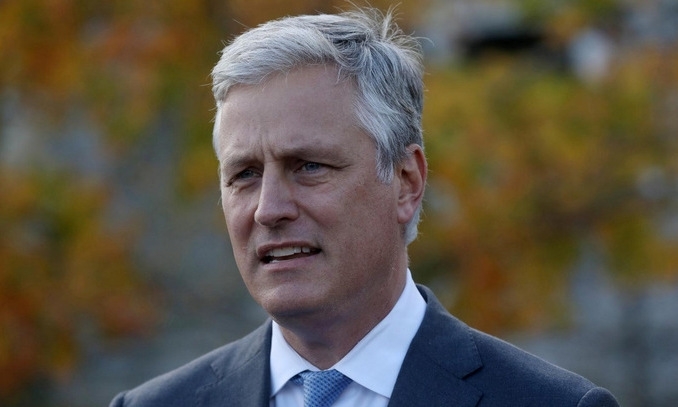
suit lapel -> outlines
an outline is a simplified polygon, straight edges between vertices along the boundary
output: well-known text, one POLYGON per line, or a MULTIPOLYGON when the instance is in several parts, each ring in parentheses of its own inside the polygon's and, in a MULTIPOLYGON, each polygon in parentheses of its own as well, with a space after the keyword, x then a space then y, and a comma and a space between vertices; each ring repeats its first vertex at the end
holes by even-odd
MULTIPOLYGON (((482 396, 481 391, 466 382, 464 378, 482 367, 478 351, 467 326, 450 315, 427 288, 419 285, 419 289, 427 304, 426 313, 423 321, 408 350, 392 394, 389 407, 421 407, 440 406, 475 407, 482 396)), ((196 393, 198 407, 268 407, 270 396, 270 357, 271 325, 270 321, 238 342, 236 350, 217 358, 212 364, 214 381, 200 388, 196 393)))
POLYGON ((236 351, 218 358, 211 364, 215 377, 215 381, 200 388, 196 393, 198 407, 268 407, 270 396, 270 371, 269 367, 271 332, 271 325, 270 321, 241 340, 236 351))
POLYGON ((421 325, 410 346, 394 388, 389 407, 445 406, 466 407, 476 406, 482 395, 481 391, 466 382, 464 378, 482 367, 482 363, 468 327, 449 314, 436 299, 432 292, 423 286, 418 287, 427 304, 426 313, 421 325))

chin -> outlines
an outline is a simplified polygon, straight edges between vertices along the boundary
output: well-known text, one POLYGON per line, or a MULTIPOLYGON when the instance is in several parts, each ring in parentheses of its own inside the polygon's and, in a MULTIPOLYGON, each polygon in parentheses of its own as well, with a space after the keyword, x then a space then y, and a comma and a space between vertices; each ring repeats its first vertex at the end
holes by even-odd
POLYGON ((324 308, 322 301, 318 301, 308 297, 303 297, 299 295, 276 295, 275 298, 269 298, 260 302, 259 303, 272 318, 278 322, 293 319, 308 317, 316 314, 324 308))

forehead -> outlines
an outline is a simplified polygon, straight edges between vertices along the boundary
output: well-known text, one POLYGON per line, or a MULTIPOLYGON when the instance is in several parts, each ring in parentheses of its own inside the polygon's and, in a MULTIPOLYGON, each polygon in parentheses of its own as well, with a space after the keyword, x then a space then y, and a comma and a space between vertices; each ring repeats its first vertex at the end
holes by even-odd
POLYGON ((359 133, 361 137, 367 137, 359 128, 355 112, 355 87, 352 81, 339 79, 338 70, 332 66, 323 65, 300 68, 286 74, 275 74, 260 85, 238 85, 231 89, 226 99, 221 105, 218 117, 218 132, 215 136, 215 145, 219 159, 238 150, 250 148, 254 145, 263 143, 299 149, 299 144, 321 142, 330 144, 351 142, 351 137, 359 133))

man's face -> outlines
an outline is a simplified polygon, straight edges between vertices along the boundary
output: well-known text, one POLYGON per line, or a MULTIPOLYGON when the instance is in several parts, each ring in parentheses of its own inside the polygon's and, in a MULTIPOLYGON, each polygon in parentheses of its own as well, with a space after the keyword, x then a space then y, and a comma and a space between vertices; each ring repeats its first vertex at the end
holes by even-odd
POLYGON ((401 228, 406 219, 398 215, 399 181, 383 184, 376 175, 376 148, 373 141, 358 127, 354 112, 354 88, 350 82, 337 82, 337 70, 329 65, 297 69, 286 75, 277 75, 258 86, 239 86, 231 90, 222 108, 216 147, 220 165, 222 204, 236 261, 245 283, 255 300, 276 319, 326 316, 354 318, 370 312, 370 308, 392 300, 395 291, 402 288, 406 257, 401 228))

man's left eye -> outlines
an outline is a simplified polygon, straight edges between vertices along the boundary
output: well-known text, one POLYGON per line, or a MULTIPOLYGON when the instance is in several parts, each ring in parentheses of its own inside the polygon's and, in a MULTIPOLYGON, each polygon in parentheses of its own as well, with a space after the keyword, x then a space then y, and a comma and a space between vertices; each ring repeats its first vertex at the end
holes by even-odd
POLYGON ((307 162, 302 165, 301 170, 305 171, 310 172, 316 171, 322 168, 322 164, 315 162, 307 162))

